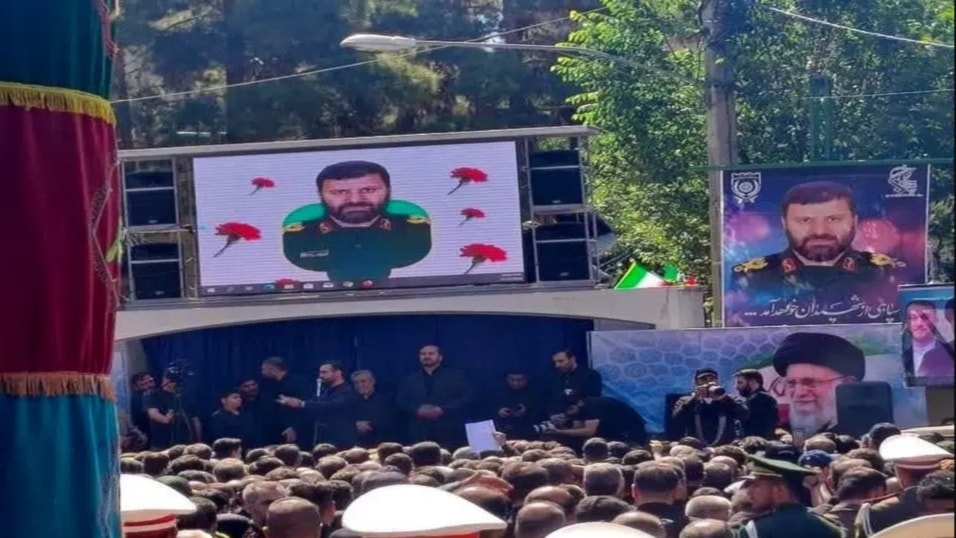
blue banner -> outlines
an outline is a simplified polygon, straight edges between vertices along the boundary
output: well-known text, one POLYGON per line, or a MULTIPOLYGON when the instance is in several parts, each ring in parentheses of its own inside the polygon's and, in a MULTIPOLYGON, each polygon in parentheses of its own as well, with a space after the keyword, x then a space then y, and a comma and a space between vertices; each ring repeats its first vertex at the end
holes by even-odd
POLYGON ((929 167, 900 166, 822 167, 723 172, 723 302, 725 327, 749 326, 892 322, 899 321, 898 285, 925 283, 926 273, 929 167))

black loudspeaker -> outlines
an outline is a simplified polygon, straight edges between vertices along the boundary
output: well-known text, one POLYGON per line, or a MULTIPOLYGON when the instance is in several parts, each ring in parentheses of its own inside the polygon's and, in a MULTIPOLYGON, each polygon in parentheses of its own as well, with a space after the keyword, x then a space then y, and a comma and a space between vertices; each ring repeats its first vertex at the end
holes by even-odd
POLYGON ((883 422, 894 423, 892 391, 888 382, 856 382, 839 385, 836 390, 837 418, 837 433, 849 435, 858 438, 867 433, 873 425, 883 422))
POLYGON ((578 150, 557 150, 532 153, 529 157, 531 198, 533 206, 568 205, 583 204, 584 197, 580 165, 580 156, 578 150))
POLYGON ((538 243, 536 247, 537 251, 538 273, 541 282, 554 281, 585 281, 590 279, 590 270, 591 260, 587 241, 576 242, 538 243))
POLYGON ((124 178, 127 227, 162 225, 175 225, 178 221, 175 185, 175 178, 172 171, 128 172, 124 178))
POLYGON ((180 269, 179 245, 175 243, 154 243, 133 246, 130 251, 129 277, 132 283, 133 298, 140 300, 177 298, 182 296, 180 269))
POLYGON ((669 393, 665 397, 665 408, 664 412, 665 422, 665 438, 671 440, 677 440, 684 436, 685 432, 681 430, 679 425, 673 420, 673 410, 678 399, 688 394, 669 393))

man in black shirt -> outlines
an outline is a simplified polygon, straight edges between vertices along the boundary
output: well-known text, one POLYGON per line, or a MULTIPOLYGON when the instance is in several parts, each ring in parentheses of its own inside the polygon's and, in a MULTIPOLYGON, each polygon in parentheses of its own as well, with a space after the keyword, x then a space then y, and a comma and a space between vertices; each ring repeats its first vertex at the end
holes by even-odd
POLYGON ((342 451, 354 447, 358 440, 356 425, 356 416, 358 405, 358 397, 350 385, 345 380, 342 366, 335 362, 328 362, 320 366, 319 377, 322 383, 321 395, 305 400, 282 394, 277 397, 277 403, 292 409, 306 409, 311 419, 319 421, 315 443, 330 443, 342 451))
POLYGON ((747 415, 741 422, 741 437, 755 436, 773 440, 778 420, 778 402, 764 387, 764 380, 762 374, 757 369, 744 369, 735 373, 736 388, 747 409, 747 415))
POLYGON ((456 447, 461 445, 464 440, 464 419, 472 398, 472 390, 464 375, 459 371, 443 366, 443 356, 440 349, 434 345, 425 345, 419 352, 419 360, 421 368, 405 377, 400 384, 396 403, 399 409, 412 418, 410 436, 413 442, 431 440, 447 447, 456 447))
POLYGON ((199 442, 202 438, 201 422, 186 401, 181 390, 179 377, 168 370, 163 376, 160 388, 152 390, 144 396, 143 403, 150 420, 150 436, 151 448, 155 450, 161 450, 177 444, 185 444, 199 442))
POLYGON ((316 383, 305 377, 290 372, 284 360, 278 357, 270 357, 263 361, 261 367, 262 380, 260 384, 264 397, 273 407, 272 423, 267 425, 265 443, 298 443, 301 449, 310 449, 314 446, 310 444, 313 434, 313 422, 309 416, 296 408, 285 407, 276 405, 278 397, 282 395, 308 401, 316 395, 316 383))
POLYGON ((583 399, 569 409, 568 416, 572 421, 572 426, 565 428, 559 428, 553 432, 557 436, 575 438, 580 441, 593 437, 600 437, 610 441, 621 441, 634 445, 644 445, 647 440, 645 421, 641 415, 623 402, 609 397, 594 397, 583 399))
POLYGON ((510 438, 530 438, 534 436, 533 426, 545 418, 543 415, 537 392, 528 386, 528 375, 521 370, 513 369, 506 375, 506 386, 494 403, 495 422, 499 430, 510 438))
POLYGON ((385 441, 394 440, 392 432, 393 418, 392 408, 394 404, 391 400, 376 390, 376 379, 370 370, 360 370, 352 374, 351 378, 355 391, 359 396, 357 405, 356 422, 356 428, 358 435, 358 445, 367 448, 372 448, 385 441))
POLYGON ((548 412, 552 414, 563 413, 576 401, 586 398, 602 396, 602 380, 600 374, 587 366, 579 364, 575 355, 569 350, 562 350, 552 355, 552 362, 556 371, 556 375, 552 381, 548 395, 548 412))
POLYGON ((690 436, 701 440, 709 446, 718 446, 731 443, 736 436, 736 422, 746 420, 746 408, 743 403, 735 400, 721 387, 717 384, 718 378, 717 372, 709 367, 696 370, 694 380, 695 385, 694 392, 677 400, 672 411, 672 417, 675 423, 678 437, 690 436))
POLYGON ((254 449, 256 445, 251 444, 254 440, 252 417, 242 409, 242 397, 236 389, 229 388, 220 395, 220 408, 211 415, 207 429, 208 435, 208 441, 212 442, 221 438, 232 438, 242 440, 245 446, 254 449))
POLYGON ((143 404, 144 395, 155 388, 155 381, 153 377, 149 372, 142 371, 133 375, 130 380, 131 395, 130 398, 130 418, 134 426, 147 435, 150 429, 150 420, 143 404))

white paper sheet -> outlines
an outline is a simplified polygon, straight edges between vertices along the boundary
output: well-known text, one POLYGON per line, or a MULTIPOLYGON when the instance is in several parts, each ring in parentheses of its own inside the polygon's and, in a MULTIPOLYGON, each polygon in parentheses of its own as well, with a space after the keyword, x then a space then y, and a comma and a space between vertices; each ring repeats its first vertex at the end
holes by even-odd
POLYGON ((494 451, 501 450, 495 437, 496 427, 492 420, 465 424, 466 436, 469 447, 476 455, 486 451, 494 451))

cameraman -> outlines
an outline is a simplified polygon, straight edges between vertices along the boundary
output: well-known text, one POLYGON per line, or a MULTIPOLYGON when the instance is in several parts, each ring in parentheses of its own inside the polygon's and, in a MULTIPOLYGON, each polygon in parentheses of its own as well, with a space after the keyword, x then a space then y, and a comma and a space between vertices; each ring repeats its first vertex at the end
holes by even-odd
POLYGON ((678 432, 677 437, 690 436, 702 441, 709 446, 717 446, 731 443, 735 437, 737 421, 744 421, 748 415, 745 403, 733 399, 724 388, 718 385, 718 373, 708 367, 695 372, 695 385, 694 392, 678 399, 671 414, 678 432))
POLYGON ((196 415, 185 402, 182 392, 182 386, 185 370, 179 366, 170 366, 164 371, 160 387, 149 392, 144 396, 143 403, 150 421, 150 433, 151 449, 156 450, 164 449, 177 444, 184 444, 200 442, 202 438, 201 425, 196 415))

